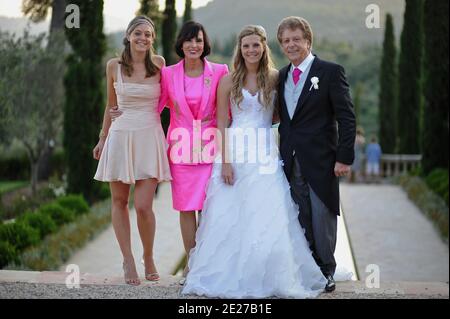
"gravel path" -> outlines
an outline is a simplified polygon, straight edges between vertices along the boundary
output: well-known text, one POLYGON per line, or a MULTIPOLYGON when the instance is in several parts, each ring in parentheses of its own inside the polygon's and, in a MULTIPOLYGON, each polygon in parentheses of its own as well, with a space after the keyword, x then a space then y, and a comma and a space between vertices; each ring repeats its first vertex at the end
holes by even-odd
MULTIPOLYGON (((68 289, 65 285, 61 284, 25 283, 0 283, 0 298, 9 299, 122 299, 205 299, 197 296, 188 296, 180 295, 180 287, 177 282, 179 278, 174 278, 171 283, 161 284, 146 284, 136 287, 132 287, 124 285, 83 285, 78 289, 68 289)), ((339 283, 335 292, 331 293, 322 293, 317 299, 448 299, 448 285, 444 284, 437 285, 432 283, 426 285, 417 283, 408 287, 403 287, 402 284, 391 283, 383 288, 373 290, 363 289, 361 282, 347 282, 345 283, 339 283)))

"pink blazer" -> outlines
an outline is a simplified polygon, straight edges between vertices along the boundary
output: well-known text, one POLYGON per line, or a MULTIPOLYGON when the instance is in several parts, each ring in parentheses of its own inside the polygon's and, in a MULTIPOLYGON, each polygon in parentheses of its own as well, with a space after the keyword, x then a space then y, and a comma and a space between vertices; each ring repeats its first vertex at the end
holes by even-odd
POLYGON ((168 152, 169 160, 172 164, 194 165, 208 163, 203 160, 199 159, 199 155, 204 149, 213 140, 212 136, 207 137, 205 133, 211 132, 212 130, 205 131, 205 130, 217 127, 216 110, 216 95, 219 82, 221 78, 229 72, 227 64, 218 64, 209 62, 205 58, 204 69, 204 81, 201 105, 197 118, 194 118, 190 108, 185 99, 184 82, 184 59, 177 64, 165 67, 161 71, 161 94, 159 102, 158 111, 161 113, 165 106, 170 108, 170 123, 167 134, 167 139, 169 146, 168 152), (183 149, 177 152, 182 158, 171 156, 171 151, 175 144, 178 150, 183 149), (184 141, 182 146, 179 142, 184 141))

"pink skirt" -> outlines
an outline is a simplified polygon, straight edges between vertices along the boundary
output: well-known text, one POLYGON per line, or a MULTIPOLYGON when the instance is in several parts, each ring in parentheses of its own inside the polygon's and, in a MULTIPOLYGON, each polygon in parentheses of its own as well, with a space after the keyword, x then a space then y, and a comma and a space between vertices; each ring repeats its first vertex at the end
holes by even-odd
POLYGON ((206 195, 206 188, 212 172, 212 164, 190 165, 175 165, 171 163, 170 168, 172 179, 171 184, 172 192, 173 208, 178 211, 196 211, 203 209, 203 205, 206 195))

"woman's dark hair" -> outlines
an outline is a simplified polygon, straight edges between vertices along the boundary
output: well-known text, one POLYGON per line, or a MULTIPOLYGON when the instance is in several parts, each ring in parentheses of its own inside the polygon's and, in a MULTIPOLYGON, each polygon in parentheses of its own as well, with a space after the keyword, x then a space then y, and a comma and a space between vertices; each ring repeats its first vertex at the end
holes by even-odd
POLYGON ((210 54, 211 48, 209 38, 202 24, 192 21, 187 21, 182 27, 177 37, 175 46, 175 50, 178 56, 182 58, 186 57, 182 49, 183 43, 197 37, 201 30, 203 34, 204 48, 201 58, 202 59, 210 54))

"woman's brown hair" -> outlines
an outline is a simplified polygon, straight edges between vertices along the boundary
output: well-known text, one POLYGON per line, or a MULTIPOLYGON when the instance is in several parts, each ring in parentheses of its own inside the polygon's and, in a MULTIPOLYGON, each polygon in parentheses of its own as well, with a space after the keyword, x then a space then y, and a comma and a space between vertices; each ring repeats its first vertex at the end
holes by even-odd
MULTIPOLYGON (((131 45, 128 39, 129 36, 134 30, 137 26, 142 24, 146 24, 150 26, 152 30, 152 38, 155 39, 156 37, 155 27, 152 20, 146 16, 141 15, 134 18, 129 24, 126 31, 126 37, 122 40, 125 47, 121 54, 121 58, 119 62, 123 67, 124 71, 127 76, 131 77, 134 70, 133 69, 131 51, 131 45)), ((157 74, 161 69, 153 62, 152 57, 154 51, 153 46, 146 52, 145 61, 146 77, 151 77, 157 74)))

